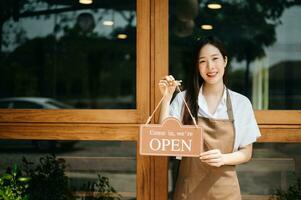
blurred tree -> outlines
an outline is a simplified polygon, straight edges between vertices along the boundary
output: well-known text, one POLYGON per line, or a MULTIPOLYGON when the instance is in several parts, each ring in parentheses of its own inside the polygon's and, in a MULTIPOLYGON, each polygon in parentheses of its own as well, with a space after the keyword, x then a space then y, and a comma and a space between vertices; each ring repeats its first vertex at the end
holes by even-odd
MULTIPOLYGON (((12 0, 8 1, 0 1, 0 59, 2 54, 2 44, 7 45, 7 41, 3 41, 3 34, 4 32, 3 27, 4 23, 11 19, 16 23, 20 18, 29 17, 41 17, 48 18, 51 14, 55 14, 62 13, 70 11, 76 11, 90 9, 95 12, 98 8, 102 8, 106 11, 102 13, 107 15, 107 10, 112 9, 116 10, 125 17, 126 17, 123 12, 125 11, 133 11, 134 15, 130 14, 132 15, 127 19, 131 24, 134 18, 135 14, 136 1, 130 0, 122 0, 124 1, 116 0, 108 0, 96 1, 89 5, 84 5, 79 3, 79 1, 72 1, 50 0, 12 0)), ((13 27, 9 24, 10 28, 13 27)), ((100 20, 102 16, 100 16, 100 20)))
MULTIPOLYGON (((45 3, 46 0, 13 0, 9 1, 0 1, 0 59, 2 55, 2 44, 7 45, 7 41, 3 41, 3 35, 4 29, 3 31, 3 26, 5 22, 12 18, 14 21, 18 21, 21 16, 22 13, 24 13, 32 11, 39 5, 45 3)), ((12 25, 10 25, 11 29, 12 25)))
MULTIPOLYGON (((210 9, 206 6, 211 0, 206 1, 201 1, 200 6, 199 14, 194 20, 196 25, 193 34, 189 37, 185 38, 186 41, 203 37, 207 35, 214 35, 220 38, 226 45, 230 58, 235 58, 239 61, 246 61, 245 80, 245 95, 249 96, 250 86, 249 76, 250 70, 250 63, 256 59, 265 56, 265 48, 272 45, 276 40, 276 32, 275 32, 277 25, 281 24, 281 17, 284 10, 292 6, 301 5, 301 0, 275 0, 271 1, 261 0, 236 0, 220 1, 223 9, 217 10, 210 9), (210 31, 199 28, 203 24, 211 24, 214 28, 210 31)), ((171 19, 172 23, 176 27, 170 26, 172 36, 178 37, 176 24, 177 18, 176 13, 173 13, 171 19)), ((177 3, 181 0, 174 0, 173 3, 177 3)), ((178 39, 174 39, 173 42, 177 43, 178 39)))

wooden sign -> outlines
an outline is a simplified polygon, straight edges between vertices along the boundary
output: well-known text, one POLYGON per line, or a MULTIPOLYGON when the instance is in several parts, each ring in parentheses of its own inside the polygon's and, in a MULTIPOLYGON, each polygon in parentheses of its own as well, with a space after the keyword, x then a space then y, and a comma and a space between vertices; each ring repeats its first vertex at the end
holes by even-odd
POLYGON ((203 151, 203 135, 202 128, 194 125, 182 125, 178 119, 171 117, 169 117, 164 120, 162 124, 146 124, 140 126, 140 154, 143 155, 168 156, 194 157, 199 157, 201 152, 203 151))

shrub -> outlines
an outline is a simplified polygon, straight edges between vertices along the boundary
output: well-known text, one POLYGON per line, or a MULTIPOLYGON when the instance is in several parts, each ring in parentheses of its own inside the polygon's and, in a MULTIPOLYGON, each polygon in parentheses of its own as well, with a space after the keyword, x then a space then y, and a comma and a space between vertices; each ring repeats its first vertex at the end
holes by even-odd
POLYGON ((82 189, 93 195, 88 195, 88 197, 82 197, 82 200, 121 200, 121 195, 118 194, 115 189, 111 186, 109 182, 109 178, 102 176, 99 174, 98 173, 98 178, 96 182, 92 183, 89 182, 88 184, 83 186, 82 189))
POLYGON ((14 165, 12 169, 8 168, 8 170, 4 174, 0 176, 0 200, 28 200, 29 198, 28 193, 27 195, 28 183, 30 179, 30 178, 22 176, 21 171, 18 167, 17 165, 14 165))
POLYGON ((276 190, 275 193, 271 199, 272 200, 301 200, 301 178, 300 178, 296 181, 298 182, 294 185, 291 185, 288 189, 287 191, 286 191, 279 189, 276 190))
MULTIPOLYGON (((66 166, 64 159, 57 159, 55 155, 48 155, 39 159, 39 163, 36 165, 25 158, 22 159, 23 163, 22 170, 15 165, 12 169, 8 168, 7 172, 0 176, 0 200, 74 200, 75 198, 73 195, 69 186, 69 179, 64 173, 66 166), (21 175, 23 171, 26 176, 21 175)), ((116 191, 110 184, 108 178, 98 174, 98 179, 94 182, 89 182, 81 188, 89 194, 87 197, 82 197, 82 200, 121 200, 121 196, 116 191)))
POLYGON ((61 159, 56 159, 55 155, 45 156, 46 157, 41 157, 38 164, 34 167, 32 162, 30 162, 23 158, 24 168, 26 175, 31 177, 31 181, 29 187, 29 194, 30 200, 73 200, 74 198, 69 188, 68 177, 63 173, 66 167, 65 160, 61 159))

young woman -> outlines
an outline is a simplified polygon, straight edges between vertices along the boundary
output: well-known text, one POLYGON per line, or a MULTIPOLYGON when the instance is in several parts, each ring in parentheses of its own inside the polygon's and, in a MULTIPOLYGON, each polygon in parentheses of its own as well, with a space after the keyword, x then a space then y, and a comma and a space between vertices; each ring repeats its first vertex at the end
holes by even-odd
POLYGON ((166 117, 171 116, 178 118, 185 124, 194 124, 187 109, 184 105, 183 99, 185 99, 189 107, 199 126, 203 127, 204 133, 204 151, 199 158, 182 158, 180 165, 174 196, 174 200, 241 200, 240 188, 235 169, 235 165, 246 163, 251 159, 252 153, 252 145, 260 135, 259 129, 255 119, 253 110, 250 101, 244 96, 228 89, 225 86, 223 78, 228 59, 225 51, 220 41, 213 37, 209 37, 204 39, 197 44, 195 58, 196 64, 186 90, 177 94, 171 105, 170 104, 173 94, 179 82, 175 80, 173 76, 167 76, 159 82, 159 87, 164 99, 161 106, 160 121, 163 121, 166 117))

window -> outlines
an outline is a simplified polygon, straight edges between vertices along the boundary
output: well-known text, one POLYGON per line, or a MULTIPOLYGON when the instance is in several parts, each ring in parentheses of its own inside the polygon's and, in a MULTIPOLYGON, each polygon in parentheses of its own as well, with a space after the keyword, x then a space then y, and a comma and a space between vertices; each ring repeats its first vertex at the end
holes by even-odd
POLYGON ((299 77, 300 72, 301 42, 299 35, 301 31, 301 26, 298 20, 301 16, 301 8, 300 3, 294 2, 290 3, 280 2, 271 4, 265 1, 221 1, 218 7, 214 9, 209 6, 210 1, 198 1, 192 0, 186 3, 174 0, 170 0, 170 10, 169 14, 170 32, 169 30, 170 73, 175 75, 177 79, 183 79, 185 84, 187 71, 193 67, 193 58, 191 58, 192 44, 197 40, 208 35, 214 35, 224 42, 229 56, 229 60, 227 68, 228 72, 228 87, 233 90, 246 95, 252 102, 255 109, 263 109, 296 110, 301 108, 301 80, 299 77))
POLYGON ((1 20, 0 67, 0 98, 15 97, 31 97, 38 98, 45 97, 52 98, 75 108, 120 109, 136 109, 136 1, 116 1, 112 3, 107 3, 103 1, 96 1, 90 5, 71 2, 62 2, 58 1, 50 3, 46 1, 25 1, 16 6, 12 3, 6 3, 1 6, 1 20))
MULTIPOLYGON (((41 165, 43 169, 34 171, 39 176, 38 183, 43 184, 46 178, 49 188, 53 186, 54 179, 59 180, 58 166, 61 166, 59 160, 64 161, 65 168, 62 168, 68 181, 66 185, 59 183, 61 187, 68 188, 68 191, 71 191, 73 197, 82 199, 83 197, 90 198, 95 198, 102 195, 100 191, 106 191, 107 187, 103 186, 98 192, 96 185, 95 188, 90 187, 99 180, 98 175, 107 178, 109 186, 112 186, 121 197, 122 200, 136 199, 136 142, 116 141, 108 141, 104 142, 96 141, 73 141, 35 140, 31 141, 13 140, 0 140, 0 152, 1 159, 0 172, 1 176, 8 168, 12 168, 15 165, 21 169, 25 171, 27 167, 34 170, 41 165), (56 154, 56 163, 52 159, 47 160, 52 154, 56 154), (54 177, 47 178, 51 170, 54 177), (33 164, 24 162, 24 158, 33 164)), ((41 188, 34 193, 36 198, 43 195, 45 189, 41 188)), ((60 191, 60 188, 56 188, 55 191, 60 191)), ((63 190, 63 195, 67 192, 63 190)), ((111 195, 117 195, 112 193, 111 195)))

